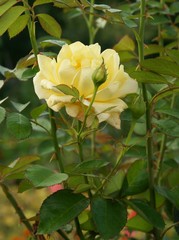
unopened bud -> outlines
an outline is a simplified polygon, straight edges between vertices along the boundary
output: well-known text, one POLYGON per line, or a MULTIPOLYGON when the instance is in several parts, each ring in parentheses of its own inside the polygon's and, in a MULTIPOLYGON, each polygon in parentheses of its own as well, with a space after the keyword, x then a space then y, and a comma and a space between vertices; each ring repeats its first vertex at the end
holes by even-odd
POLYGON ((95 86, 98 87, 106 81, 107 77, 107 70, 104 63, 104 59, 100 67, 95 70, 92 75, 92 79, 95 86))

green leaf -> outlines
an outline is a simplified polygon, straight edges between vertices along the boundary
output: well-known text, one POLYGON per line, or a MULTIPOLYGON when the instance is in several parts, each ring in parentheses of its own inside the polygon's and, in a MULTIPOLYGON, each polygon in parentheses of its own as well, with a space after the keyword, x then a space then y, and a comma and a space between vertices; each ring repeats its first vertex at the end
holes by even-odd
POLYGON ((2 172, 5 177, 10 176, 13 174, 15 174, 19 173, 23 171, 27 168, 30 163, 34 162, 39 160, 39 157, 35 155, 27 155, 29 156, 21 157, 13 161, 7 168, 2 171, 4 172, 2 172))
POLYGON ((82 184, 78 185, 75 189, 74 193, 80 193, 87 192, 87 190, 88 190, 92 187, 88 184, 82 184))
POLYGON ((176 109, 157 109, 156 112, 162 113, 168 115, 179 119, 179 111, 176 109))
POLYGON ((0 107, 0 124, 5 118, 6 114, 6 110, 2 107, 0 107))
POLYGON ((105 160, 100 160, 101 159, 97 160, 91 160, 85 161, 81 163, 78 164, 73 170, 73 172, 78 173, 89 173, 93 171, 97 170, 108 165, 109 163, 109 162, 105 160))
POLYGON ((153 59, 149 59, 145 60, 141 63, 142 67, 154 72, 159 73, 157 74, 162 74, 171 76, 175 77, 179 77, 179 68, 177 64, 173 62, 160 58, 157 58, 153 59))
POLYGON ((167 80, 162 76, 158 74, 152 72, 142 71, 134 71, 136 72, 132 72, 131 71, 130 76, 138 81, 138 82, 150 84, 156 84, 167 83, 167 80))
POLYGON ((7 128, 10 133, 15 137, 20 140, 20 139, 24 139, 30 136, 32 129, 31 124, 28 118, 19 113, 9 113, 7 117, 7 128))
POLYGON ((66 181, 68 177, 68 175, 64 173, 58 173, 53 171, 46 167, 39 165, 32 165, 27 169, 25 174, 28 180, 36 187, 46 187, 61 183, 64 181, 66 181))
POLYGON ((135 44, 132 38, 131 38, 127 35, 126 35, 113 47, 117 52, 124 51, 132 51, 132 53, 135 49, 135 44))
POLYGON ((6 31, 18 18, 26 9, 25 7, 21 6, 15 6, 11 8, 3 14, 0 18, 0 36, 4 34, 6 31))
POLYGON ((18 188, 18 193, 22 193, 30 189, 34 188, 33 184, 28 180, 26 179, 24 180, 22 180, 19 185, 18 188))
POLYGON ((124 171, 120 170, 121 171, 118 171, 115 175, 110 178, 108 184, 107 182, 106 186, 104 190, 104 194, 106 195, 109 195, 117 193, 121 190, 123 182, 125 175, 124 171))
POLYGON ((53 0, 36 0, 35 2, 34 0, 33 7, 38 6, 44 4, 52 3, 55 1, 53 0))
POLYGON ((125 225, 127 220, 127 210, 126 208, 121 202, 109 199, 104 199, 99 197, 92 199, 92 206, 91 204, 92 212, 92 216, 96 227, 102 238, 105 240, 111 239, 113 237, 117 236, 122 229, 125 225))
POLYGON ((54 4, 54 6, 61 8, 69 8, 82 6, 83 8, 91 6, 90 5, 90 3, 86 0, 79 0, 81 1, 77 0, 79 1, 69 0, 56 0, 54 4))
POLYGON ((166 17, 163 15, 155 15, 154 19, 153 17, 151 21, 151 22, 153 25, 157 25, 162 24, 170 23, 170 19, 166 17))
POLYGON ((2 88, 4 84, 4 80, 0 80, 0 90, 2 88))
POLYGON ((42 47, 47 47, 55 45, 62 47, 63 45, 67 44, 67 42, 59 40, 51 39, 47 40, 45 40, 40 42, 40 43, 42 47))
POLYGON ((75 194, 70 190, 64 189, 66 190, 61 190, 56 192, 48 197, 43 203, 40 210, 40 221, 38 230, 38 234, 43 234, 50 233, 57 230, 62 226, 65 225, 70 222, 81 213, 84 209, 88 207, 89 203, 89 199, 88 199, 84 196, 81 194, 75 194))
POLYGON ((11 102, 12 104, 18 112, 22 112, 30 103, 31 102, 28 102, 24 104, 19 103, 12 101, 11 102))
POLYGON ((15 22, 9 27, 8 31, 10 38, 13 38, 14 37, 24 30, 24 28, 27 26, 30 16, 25 14, 20 16, 19 16, 15 22))
POLYGON ((148 56, 149 55, 163 52, 164 48, 163 47, 156 44, 148 44, 150 45, 146 45, 144 49, 144 56, 148 56))
POLYGON ((31 116, 33 119, 37 119, 44 111, 45 113, 45 111, 47 107, 47 105, 45 104, 42 105, 33 109, 30 114, 31 114, 31 116))
POLYGON ((148 204, 145 202, 141 200, 136 199, 132 199, 128 201, 129 206, 134 210, 145 220, 151 224, 155 227, 159 229, 163 229, 165 225, 164 221, 160 214, 155 210, 148 204))
POLYGON ((179 209, 179 188, 178 186, 171 189, 168 189, 165 187, 160 186, 162 187, 157 187, 155 188, 158 193, 168 199, 175 207, 179 209))
POLYGON ((153 228, 153 226, 146 221, 141 217, 138 215, 136 215, 136 216, 128 220, 127 224, 125 225, 130 229, 144 232, 150 232, 153 228))
POLYGON ((178 13, 179 13, 179 3, 178 2, 174 2, 173 4, 172 2, 170 9, 171 13, 175 14, 178 13))
POLYGON ((23 68, 23 69, 28 67, 34 65, 36 60, 35 61, 35 56, 34 54, 30 54, 20 59, 19 60, 16 65, 16 68, 15 69, 23 68))
POLYGON ((175 121, 168 119, 162 119, 160 120, 155 120, 154 122, 156 126, 159 130, 160 131, 164 133, 169 136, 175 137, 179 137, 179 123, 175 121))
POLYGON ((136 160, 129 168, 127 174, 122 190, 122 196, 132 195, 140 193, 146 190, 148 186, 148 174, 146 165, 146 161, 142 160, 136 160))
POLYGON ((62 29, 61 31, 61 26, 59 24, 54 18, 47 14, 38 14, 37 16, 41 25, 44 30, 45 31, 52 36, 57 37, 55 38, 59 38, 61 37, 62 29))
POLYGON ((174 61, 178 64, 179 64, 179 51, 177 50, 172 50, 174 49, 170 50, 166 50, 167 55, 174 61))
POLYGON ((76 88, 72 86, 71 88, 67 85, 63 84, 59 84, 61 85, 55 86, 55 87, 66 95, 70 95, 76 98, 79 98, 79 92, 77 88, 76 90, 76 88))
POLYGON ((7 1, 6 2, 2 4, 0 2, 0 16, 1 16, 14 5, 18 2, 15 0, 9 0, 7 1))
POLYGON ((38 71, 39 71, 37 67, 33 68, 28 68, 23 71, 21 78, 21 80, 26 80, 31 79, 35 76, 38 71))

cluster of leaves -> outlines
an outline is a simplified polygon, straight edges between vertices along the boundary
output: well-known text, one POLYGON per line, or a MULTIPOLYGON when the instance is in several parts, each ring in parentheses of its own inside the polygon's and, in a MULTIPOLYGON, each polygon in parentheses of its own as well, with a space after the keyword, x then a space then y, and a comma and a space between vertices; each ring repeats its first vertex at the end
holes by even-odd
MULTIPOLYGON (((129 129, 122 132, 121 139, 116 139, 115 135, 110 128, 106 130, 104 137, 100 140, 100 133, 96 132, 96 155, 86 158, 84 162, 78 162, 75 134, 71 122, 57 115, 57 122, 60 126, 56 132, 65 165, 64 173, 40 164, 32 164, 40 160, 36 154, 18 158, 8 166, 0 165, 0 178, 3 183, 15 179, 20 179, 19 192, 23 192, 32 188, 41 188, 63 183, 64 189, 50 195, 43 203, 40 210, 40 220, 37 234, 49 234, 55 231, 66 233, 75 229, 73 219, 78 227, 78 220, 87 240, 96 237, 100 239, 109 239, 120 236, 120 231, 126 226, 130 229, 148 233, 155 229, 162 232, 165 226, 165 221, 177 222, 179 211, 178 167, 179 131, 178 95, 179 89, 179 60, 177 32, 179 31, 177 14, 179 10, 178 2, 165 0, 163 4, 156 1, 147 1, 147 24, 154 27, 155 31, 159 31, 152 44, 146 44, 144 51, 145 60, 140 62, 140 66, 136 67, 138 63, 138 56, 135 41, 126 34, 114 47, 119 54, 123 63, 131 62, 127 70, 139 83, 147 86, 147 93, 149 97, 149 102, 147 107, 141 95, 131 95, 126 98, 129 108, 122 116, 122 127, 135 124, 133 137, 126 145, 125 138, 129 129), (153 137, 153 156, 156 168, 154 178, 155 188, 156 210, 149 203, 149 180, 145 139, 146 135, 146 111, 149 111, 152 128, 150 133, 153 137), (129 209, 133 210, 138 214, 131 219, 127 219, 129 209), (72 157, 69 162, 65 158, 65 151, 70 159, 70 153, 72 157), (109 136, 109 142, 103 144, 109 136), (91 199, 86 194, 92 194, 91 199), (119 162, 123 156, 123 161, 119 162)), ((36 0, 31 7, 26 1, 4 0, 0 9, 0 35, 7 31, 11 39, 28 26, 30 32, 35 30, 34 25, 37 18, 45 32, 56 38, 42 42, 43 48, 52 45, 59 47, 65 43, 60 40, 61 34, 61 27, 53 17, 45 13, 36 13, 36 8, 43 4, 51 3, 55 6, 74 13, 89 14, 92 6, 96 17, 102 17, 110 23, 117 22, 131 28, 139 42, 140 36, 137 30, 139 15, 139 2, 121 5, 119 10, 104 4, 92 4, 85 0, 36 0)), ((18 140, 24 140, 36 133, 41 137, 39 144, 43 149, 43 154, 51 155, 54 160, 54 151, 51 139, 52 120, 53 116, 49 116, 46 105, 44 104, 32 110, 29 118, 22 114, 23 109, 29 108, 29 103, 23 104, 11 102, 17 111, 9 113, 4 107, 0 106, 0 123, 6 122, 7 130, 18 140)), ((1 82, 1 88, 5 81, 15 77, 21 80, 31 79, 37 71, 35 64, 35 56, 32 54, 20 60, 13 70, 0 66, 0 71, 6 80, 1 82)), ((59 85, 58 89, 65 94, 74 96, 74 101, 79 101, 78 90, 74 88, 68 88, 64 85, 59 85)), ((85 154, 89 156, 89 144, 88 133, 84 142, 85 154)), ((38 217, 33 218, 38 222, 38 217)), ((5 99, 0 102, 3 105, 5 99)))

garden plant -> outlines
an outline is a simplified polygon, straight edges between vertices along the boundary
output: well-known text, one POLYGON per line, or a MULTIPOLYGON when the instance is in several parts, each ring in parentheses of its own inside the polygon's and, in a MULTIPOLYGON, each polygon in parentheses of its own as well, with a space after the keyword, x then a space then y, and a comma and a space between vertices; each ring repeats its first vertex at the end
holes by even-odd
POLYGON ((20 144, 24 152, 16 157, 11 156, 7 161, 0 159, 0 187, 15 210, 21 222, 29 232, 28 240, 63 239, 67 240, 80 239, 102 239, 106 240, 115 239, 169 240, 176 239, 179 231, 179 106, 179 2, 174 0, 127 0, 121 1, 67 0, 0 0, 0 35, 2 39, 7 33, 11 41, 17 37, 21 40, 20 45, 26 44, 21 36, 25 30, 29 44, 28 55, 20 56, 13 69, 4 64, 0 66, 1 81, 0 118, 2 152, 5 151, 5 138, 14 143, 16 147, 20 144), (37 213, 28 219, 23 209, 10 188, 14 186, 19 195, 26 191, 51 187, 57 188, 46 197, 37 213), (16 100, 12 99, 11 94, 18 86, 28 102, 21 101, 21 96, 16 96, 16 100), (67 20, 74 24, 68 38, 62 34, 68 29, 67 20), (11 83, 14 79, 18 82, 17 86, 11 83), (78 32, 77 39, 72 37, 78 32), (109 35, 111 46, 107 41, 109 35), (9 86, 9 94, 5 86, 9 86))

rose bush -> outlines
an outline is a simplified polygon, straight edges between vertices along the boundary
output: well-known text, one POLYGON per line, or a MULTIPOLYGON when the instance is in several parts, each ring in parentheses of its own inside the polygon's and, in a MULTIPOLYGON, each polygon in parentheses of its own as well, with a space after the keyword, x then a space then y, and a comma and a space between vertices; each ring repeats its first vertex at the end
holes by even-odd
MULTIPOLYGON (((76 42, 69 45, 64 45, 58 55, 56 60, 43 55, 38 55, 38 59, 40 71, 36 75, 33 80, 36 94, 41 99, 45 99, 49 107, 55 111, 59 111, 65 105, 67 114, 80 120, 83 121, 84 117, 84 106, 89 106, 91 100, 94 92, 94 84, 92 80, 92 75, 97 68, 99 68, 104 60, 105 67, 107 71, 107 79, 98 89, 92 108, 91 116, 95 114, 100 122, 106 121, 116 128, 120 129, 120 114, 127 106, 125 102, 121 98, 125 97, 128 94, 136 92, 138 87, 137 82, 131 78, 124 70, 123 64, 119 66, 120 60, 117 52, 111 49, 104 50, 101 54, 101 48, 98 43, 86 46, 80 42, 76 42), (70 87, 74 87, 78 89, 81 100, 75 102, 71 101, 74 96, 67 95, 55 87, 61 84, 64 84, 70 87)), ((93 118, 88 118, 88 124, 91 124, 93 118)))

